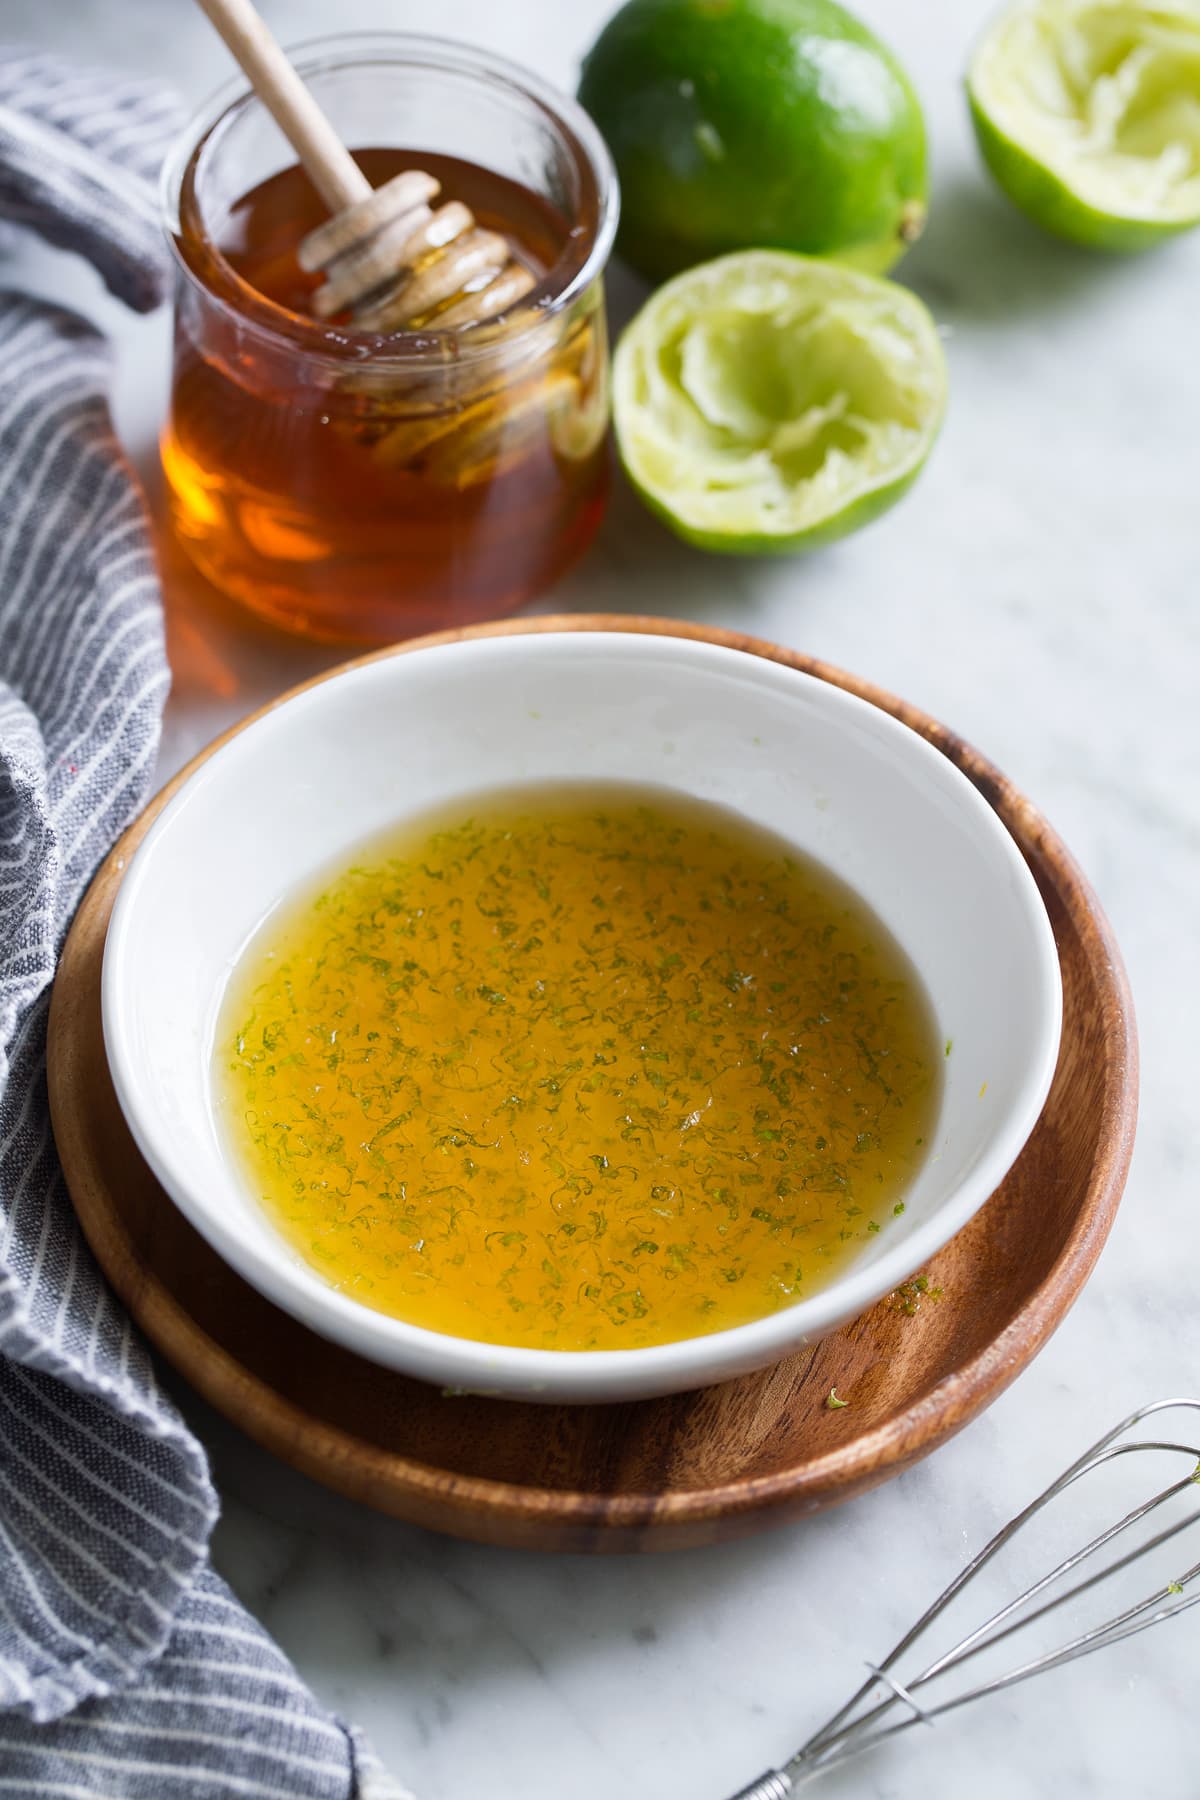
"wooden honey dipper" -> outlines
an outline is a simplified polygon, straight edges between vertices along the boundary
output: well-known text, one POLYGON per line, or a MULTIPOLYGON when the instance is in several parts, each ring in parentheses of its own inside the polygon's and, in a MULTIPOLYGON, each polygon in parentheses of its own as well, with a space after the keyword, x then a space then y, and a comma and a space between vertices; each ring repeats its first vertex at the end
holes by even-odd
POLYGON ((302 269, 326 276, 312 296, 313 311, 326 320, 347 311, 356 325, 385 333, 426 322, 435 330, 463 329, 496 317, 535 288, 534 274, 514 259, 506 237, 479 227, 469 207, 452 200, 433 207, 441 184, 422 170, 405 171, 373 189, 250 0, 198 0, 289 143, 332 216, 303 239, 297 253, 302 269))

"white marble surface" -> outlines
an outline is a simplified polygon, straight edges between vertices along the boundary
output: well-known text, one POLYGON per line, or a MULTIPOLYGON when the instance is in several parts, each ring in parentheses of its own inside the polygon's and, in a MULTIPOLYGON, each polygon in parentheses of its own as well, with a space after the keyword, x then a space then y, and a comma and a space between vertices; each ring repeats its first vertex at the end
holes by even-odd
MULTIPOLYGON (((808 561, 770 565, 708 559, 677 546, 621 491, 595 551, 551 600, 562 608, 656 611, 743 627, 842 663, 912 698, 977 742, 1040 803, 1092 876, 1124 947, 1140 1015, 1145 1103, 1126 1204, 1092 1283, 1051 1344, 987 1415, 911 1474, 837 1513, 727 1549, 655 1559, 543 1559, 444 1541, 359 1510, 286 1471, 182 1392, 181 1403, 211 1449, 225 1504, 215 1560, 330 1703, 362 1722, 423 1800, 719 1800, 790 1749, 846 1692, 982 1538, 1103 1427, 1145 1398, 1200 1388, 1200 1220, 1193 1166, 1198 1137, 1193 1016, 1200 984, 1200 747, 1194 691, 1200 671, 1197 305, 1200 235, 1136 262, 1097 261, 1037 236, 991 189, 970 143, 960 76, 984 0, 861 0, 906 60, 927 105, 936 168, 931 228, 900 273, 926 297, 946 329, 953 398, 944 437, 918 489, 884 522, 808 561)), ((1194 1671, 1200 1654, 1200 1613, 937 1726, 827 1784, 830 1795, 1119 1800, 1190 1800, 1198 1792, 1194 1671)), ((167 573, 175 683, 163 768, 323 659, 240 626, 174 566, 167 573)), ((224 70, 222 53, 186 0, 0 0, 0 39, 27 37, 178 80, 197 98, 224 70)), ((568 85, 607 1, 342 0, 338 24, 418 26, 494 45, 568 85)), ((62 258, 28 252, 15 276, 87 307, 119 339, 118 414, 129 444, 150 475, 166 365, 167 321, 129 322, 62 258)), ((263 9, 293 39, 327 27, 330 9, 318 0, 277 0, 263 9)))

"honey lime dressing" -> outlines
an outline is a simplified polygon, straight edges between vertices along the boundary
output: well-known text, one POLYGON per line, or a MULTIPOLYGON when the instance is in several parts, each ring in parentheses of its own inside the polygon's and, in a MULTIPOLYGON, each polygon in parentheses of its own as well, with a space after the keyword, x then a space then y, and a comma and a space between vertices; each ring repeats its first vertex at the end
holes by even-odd
POLYGON ((578 786, 510 790, 400 828, 273 914, 247 949, 225 997, 214 1054, 218 1109, 245 1179, 287 1241, 334 1286, 369 1306, 430 1329, 497 1343, 566 1350, 633 1348, 707 1333, 765 1316, 821 1288, 886 1225, 926 1151, 938 1095, 940 1048, 916 973, 879 920, 828 871, 729 812, 652 788, 578 786))

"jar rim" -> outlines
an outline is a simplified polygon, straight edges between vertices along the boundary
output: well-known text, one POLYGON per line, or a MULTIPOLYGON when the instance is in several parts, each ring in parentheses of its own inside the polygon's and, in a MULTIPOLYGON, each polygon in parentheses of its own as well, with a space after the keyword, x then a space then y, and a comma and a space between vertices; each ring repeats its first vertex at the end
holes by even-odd
POLYGON ((598 129, 579 103, 528 69, 504 57, 460 41, 425 33, 361 31, 324 34, 287 46, 287 54, 304 76, 363 63, 382 63, 472 76, 507 90, 539 109, 572 159, 592 176, 597 198, 597 217, 586 254, 561 285, 524 303, 529 318, 509 325, 507 315, 473 328, 376 333, 351 326, 332 326, 275 302, 247 283, 214 243, 210 245, 212 258, 237 297, 236 303, 216 290, 182 253, 180 243, 185 185, 207 140, 251 106, 262 104, 240 73, 220 85, 193 114, 164 162, 159 185, 164 231, 180 272, 241 325, 274 340, 301 346, 307 356, 338 363, 369 358, 373 365, 426 363, 432 355, 455 361, 482 360, 499 353, 508 354, 589 288, 609 259, 618 223, 619 187, 612 159, 598 129))

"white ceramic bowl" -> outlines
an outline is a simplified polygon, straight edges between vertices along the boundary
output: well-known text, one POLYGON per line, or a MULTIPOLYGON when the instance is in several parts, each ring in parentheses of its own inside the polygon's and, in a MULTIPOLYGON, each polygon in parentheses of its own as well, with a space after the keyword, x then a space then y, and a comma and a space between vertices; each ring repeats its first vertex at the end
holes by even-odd
POLYGON ((375 1361, 437 1384, 526 1399, 601 1401, 660 1394, 718 1381, 769 1363, 847 1322, 911 1274, 968 1221, 1013 1164, 1040 1113, 1054 1070, 1062 1011, 1059 966, 1048 918, 1026 864, 990 806, 947 759, 890 715, 826 683, 752 654, 666 635, 557 632, 440 644, 360 665, 306 691, 258 720, 205 761, 161 814, 126 873, 108 933, 103 976, 103 1027, 117 1094, 142 1153, 188 1219, 245 1280, 311 1328, 375 1361), (897 937, 923 978, 943 1039, 952 1042, 932 1151, 906 1195, 906 1209, 839 1278, 813 1297, 747 1326, 655 1348, 578 1353, 503 1347, 454 1338, 394 1320, 332 1290, 276 1233, 225 1153, 214 1115, 210 1068, 215 1023, 224 986, 248 938, 294 887, 391 822, 458 796, 545 777, 647 781, 732 807, 816 857, 857 890, 897 937))

